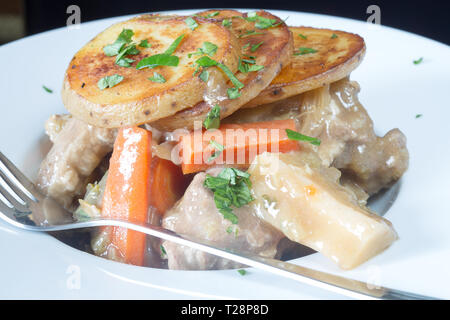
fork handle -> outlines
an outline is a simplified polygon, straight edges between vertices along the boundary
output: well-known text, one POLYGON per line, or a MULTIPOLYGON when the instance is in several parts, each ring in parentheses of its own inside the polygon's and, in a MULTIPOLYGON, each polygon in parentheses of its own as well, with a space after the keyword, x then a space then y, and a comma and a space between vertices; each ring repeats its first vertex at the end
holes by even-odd
POLYGON ((249 266, 259 269, 303 283, 352 298, 357 299, 401 299, 430 300, 435 298, 385 287, 373 287, 367 283, 300 266, 291 263, 269 258, 262 257, 249 252, 223 249, 213 243, 204 240, 196 239, 191 236, 178 234, 174 232, 161 227, 148 224, 136 223, 121 220, 103 219, 94 220, 58 225, 36 226, 23 224, 11 221, 15 226, 32 231, 44 231, 46 232, 68 230, 82 228, 105 226, 114 226, 127 228, 195 249, 199 250, 249 266))

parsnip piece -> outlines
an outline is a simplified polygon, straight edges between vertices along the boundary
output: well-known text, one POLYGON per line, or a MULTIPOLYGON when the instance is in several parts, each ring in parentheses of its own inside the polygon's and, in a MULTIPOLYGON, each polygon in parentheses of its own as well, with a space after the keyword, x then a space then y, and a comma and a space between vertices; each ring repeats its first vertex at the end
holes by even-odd
POLYGON ((320 252, 334 261, 343 269, 350 269, 359 265, 387 248, 391 243, 397 239, 397 235, 389 221, 372 213, 366 207, 358 205, 358 196, 350 189, 344 188, 338 182, 341 173, 336 169, 322 166, 320 160, 314 153, 303 151, 287 154, 265 153, 256 157, 249 170, 255 199, 254 206, 259 217, 283 232, 290 240, 295 241, 312 248, 320 252))

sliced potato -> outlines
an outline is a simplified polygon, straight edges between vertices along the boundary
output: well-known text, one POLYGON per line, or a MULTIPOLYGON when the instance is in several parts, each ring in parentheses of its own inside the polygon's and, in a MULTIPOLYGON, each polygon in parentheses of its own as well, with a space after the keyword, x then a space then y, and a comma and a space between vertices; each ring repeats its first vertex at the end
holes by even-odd
POLYGON ((258 11, 257 15, 267 19, 273 19, 278 26, 264 29, 255 28, 255 22, 251 22, 244 19, 248 15, 234 10, 212 10, 199 13, 200 16, 213 16, 212 20, 222 25, 224 19, 230 20, 231 24, 229 28, 239 40, 242 49, 242 58, 246 60, 246 56, 255 56, 255 65, 264 66, 262 70, 245 73, 239 72, 235 75, 244 86, 240 91, 240 97, 233 99, 228 98, 226 90, 234 86, 229 80, 227 86, 220 88, 212 78, 209 82, 210 91, 205 92, 205 100, 191 108, 181 111, 170 117, 159 120, 151 124, 159 129, 170 131, 179 128, 192 128, 194 121, 203 121, 212 106, 219 104, 221 108, 221 118, 228 116, 259 94, 263 89, 267 87, 284 66, 288 65, 291 59, 293 47, 292 35, 285 23, 277 17, 265 11, 258 11), (247 33, 254 30, 254 36, 247 33), (256 50, 252 51, 258 43, 259 45, 256 50))
POLYGON ((245 108, 254 107, 287 98, 322 86, 344 78, 360 64, 365 54, 365 44, 363 39, 358 35, 341 31, 325 29, 320 29, 308 27, 289 27, 293 35, 294 41, 294 53, 300 53, 299 48, 310 48, 318 51, 313 53, 307 53, 300 55, 294 55, 290 65, 286 66, 271 83, 268 87, 263 90, 259 95, 244 106, 245 108))
POLYGON ((354 268, 387 248, 391 243, 397 239, 397 235, 390 222, 383 218, 369 211, 352 188, 345 188, 338 183, 341 172, 334 168, 327 168, 321 165, 320 160, 315 154, 305 151, 288 154, 265 153, 256 157, 248 172, 251 174, 252 189, 255 199, 254 205, 258 216, 285 234, 290 240, 300 243, 320 252, 332 260, 344 269, 354 268))
POLYGON ((216 44, 218 48, 214 58, 227 66, 233 72, 237 71, 240 47, 235 36, 225 27, 203 18, 196 18, 198 26, 195 30, 191 30, 185 21, 186 17, 144 15, 114 25, 102 32, 76 53, 67 69, 62 92, 63 102, 72 115, 90 124, 100 127, 117 127, 129 125, 138 125, 169 116, 179 111, 190 107, 202 101, 206 85, 198 76, 194 76, 196 56, 188 57, 189 53, 195 52, 206 41, 216 44), (141 40, 147 40, 151 48, 136 47, 141 51, 138 55, 128 55, 127 57, 136 60, 129 68, 120 66, 115 63, 116 56, 106 56, 102 49, 115 41, 123 29, 131 29, 134 33, 132 42, 139 44, 141 40), (145 57, 163 53, 179 36, 185 34, 184 38, 173 54, 179 57, 179 66, 160 66, 152 69, 148 68, 137 70, 135 65, 145 57), (111 88, 100 90, 96 84, 102 77, 118 74, 124 77, 123 81, 111 88), (166 79, 165 83, 152 82, 148 79, 153 76, 156 71, 166 79))

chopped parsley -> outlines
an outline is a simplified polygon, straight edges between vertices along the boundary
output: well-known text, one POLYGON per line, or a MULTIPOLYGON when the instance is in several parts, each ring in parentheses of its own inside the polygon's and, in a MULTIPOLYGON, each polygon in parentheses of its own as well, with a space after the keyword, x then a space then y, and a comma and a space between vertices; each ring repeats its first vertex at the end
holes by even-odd
POLYGON ((179 62, 179 57, 172 55, 180 43, 183 39, 185 35, 183 34, 177 38, 169 47, 164 53, 151 56, 144 58, 136 65, 136 69, 150 68, 154 68, 158 66, 178 66, 179 62))
POLYGON ((304 47, 300 47, 297 52, 294 52, 294 55, 303 55, 312 53, 316 53, 317 51, 316 49, 304 47))
POLYGON ((164 54, 171 55, 173 54, 183 39, 185 35, 183 34, 178 37, 174 41, 164 53, 164 54))
POLYGON ((136 48, 136 44, 131 43, 131 40, 134 34, 134 32, 130 29, 123 29, 116 40, 113 44, 106 45, 103 49, 104 53, 108 56, 116 56, 115 63, 120 66, 125 67, 130 67, 132 62, 136 61, 125 56, 127 55, 136 55, 141 52, 136 48))
POLYGON ((314 145, 319 146, 321 143, 320 139, 308 136, 302 134, 297 132, 290 129, 285 129, 286 133, 289 139, 297 141, 301 141, 308 142, 314 145))
POLYGON ((165 83, 166 81, 166 79, 160 74, 156 72, 154 72, 152 77, 148 78, 150 81, 158 83, 165 83))
POLYGON ((255 27, 258 29, 266 29, 277 26, 280 24, 276 19, 271 19, 260 16, 255 12, 252 12, 248 14, 248 16, 244 19, 251 22, 255 22, 255 27))
POLYGON ((249 203, 254 200, 250 191, 251 184, 250 179, 250 175, 246 172, 233 168, 225 168, 215 177, 208 174, 204 182, 204 186, 209 189, 214 193, 214 198, 215 204, 220 213, 223 215, 224 219, 231 221, 232 224, 238 224, 238 217, 233 213, 232 206, 238 208, 249 203))
POLYGON ((164 245, 160 245, 161 257, 163 260, 167 255, 167 253, 164 247, 162 246, 164 245))
POLYGON ((423 57, 422 57, 418 59, 413 61, 414 64, 417 65, 423 62, 423 57))
POLYGON ((240 269, 236 271, 242 276, 246 275, 247 273, 247 271, 243 269, 240 269))
POLYGON ((134 32, 130 29, 123 29, 116 40, 113 44, 106 45, 103 49, 104 53, 108 56, 114 56, 118 54, 122 50, 125 45, 131 42, 131 39, 134 34, 134 32))
POLYGON ((98 81, 97 85, 100 90, 103 90, 107 88, 111 88, 120 83, 124 78, 124 77, 118 74, 113 74, 115 75, 107 76, 106 76, 102 78, 98 81))
POLYGON ((251 52, 255 52, 264 42, 265 41, 262 41, 254 45, 253 44, 250 50, 251 52))
POLYGON ((212 59, 207 56, 204 56, 196 60, 196 62, 195 62, 198 66, 207 68, 208 67, 216 66, 222 70, 228 77, 230 80, 237 88, 242 89, 244 86, 235 76, 231 70, 225 65, 212 59))
POLYGON ((136 61, 135 60, 128 58, 124 57, 127 55, 136 55, 140 53, 141 52, 137 49, 135 44, 131 44, 123 47, 119 52, 116 57, 115 63, 120 66, 125 67, 130 67, 132 62, 136 61))
POLYGON ((197 22, 191 17, 189 17, 185 19, 185 22, 187 25, 192 31, 196 29, 198 26, 197 22))
POLYGON ((44 85, 42 87, 45 91, 49 93, 53 93, 53 90, 49 88, 44 85))
POLYGON ((211 57, 214 56, 217 51, 218 47, 213 43, 209 42, 205 41, 207 42, 203 42, 202 48, 198 48, 197 51, 189 54, 188 55, 189 59, 192 55, 201 55, 205 54, 211 57))
POLYGON ((209 111, 203 123, 204 126, 207 130, 212 129, 218 129, 220 125, 220 106, 218 105, 216 105, 209 111))
POLYGON ((219 143, 214 140, 210 140, 209 143, 209 144, 213 146, 217 151, 215 151, 213 155, 210 156, 207 160, 207 162, 210 162, 217 158, 223 152, 224 148, 224 146, 223 145, 219 143))
POLYGON ((231 99, 235 99, 241 96, 241 94, 237 88, 233 87, 234 88, 228 88, 227 90, 227 94, 230 100, 231 99))
POLYGON ((238 70, 243 73, 253 72, 254 71, 258 71, 264 69, 264 66, 255 64, 256 62, 255 60, 245 59, 240 59, 239 61, 238 70))
POLYGON ((225 27, 229 27, 233 24, 232 23, 231 19, 225 19, 222 21, 222 25, 225 27))
POLYGON ((146 48, 150 48, 151 46, 151 44, 149 44, 147 39, 143 39, 145 40, 141 40, 141 42, 139 44, 140 47, 146 48))
POLYGON ((331 39, 333 39, 338 38, 338 37, 334 32, 331 37, 331 39))
POLYGON ((256 35, 264 35, 264 33, 262 32, 257 32, 254 30, 249 30, 251 31, 246 31, 246 32, 240 35, 239 34, 239 38, 243 38, 256 35))
POLYGON ((164 53, 162 54, 158 54, 148 57, 144 58, 136 65, 136 69, 151 68, 149 69, 154 68, 158 66, 178 66, 179 62, 179 58, 176 56, 169 55, 164 53))
POLYGON ((208 18, 211 18, 216 16, 219 15, 219 11, 214 11, 216 12, 213 12, 209 14, 208 14, 204 17, 208 18))
POLYGON ((306 36, 302 34, 298 34, 298 36, 305 40, 307 39, 307 36, 306 36))
POLYGON ((209 78, 209 72, 207 70, 203 70, 201 74, 200 73, 199 77, 202 81, 207 82, 209 78))

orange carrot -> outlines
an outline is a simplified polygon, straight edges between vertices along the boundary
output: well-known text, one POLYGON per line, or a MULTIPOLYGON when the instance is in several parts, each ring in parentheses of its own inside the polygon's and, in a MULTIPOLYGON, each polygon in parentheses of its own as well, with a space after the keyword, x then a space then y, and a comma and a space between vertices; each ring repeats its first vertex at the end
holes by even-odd
POLYGON ((150 205, 154 207, 158 214, 162 215, 175 204, 176 201, 183 195, 189 181, 186 178, 183 174, 180 167, 176 165, 171 161, 159 158, 160 157, 153 157, 151 167, 150 205))
MULTIPOLYGON (((147 222, 147 216, 149 201, 149 181, 151 158, 151 132, 138 127, 120 128, 114 145, 114 149, 110 161, 110 165, 104 195, 102 209, 102 215, 105 217, 115 218, 140 223, 147 222)), ((144 262, 144 254, 146 246, 146 235, 142 233, 118 227, 113 227, 111 243, 119 252, 126 263, 143 266, 144 262)))
POLYGON ((247 166, 252 162, 256 155, 266 152, 281 152, 283 153, 299 149, 299 145, 297 141, 290 140, 287 136, 286 129, 295 130, 295 123, 294 119, 263 122, 239 124, 222 124, 218 130, 196 131, 181 136, 182 168, 184 174, 202 171, 213 165, 219 165, 224 164, 236 167, 243 167, 247 166))

